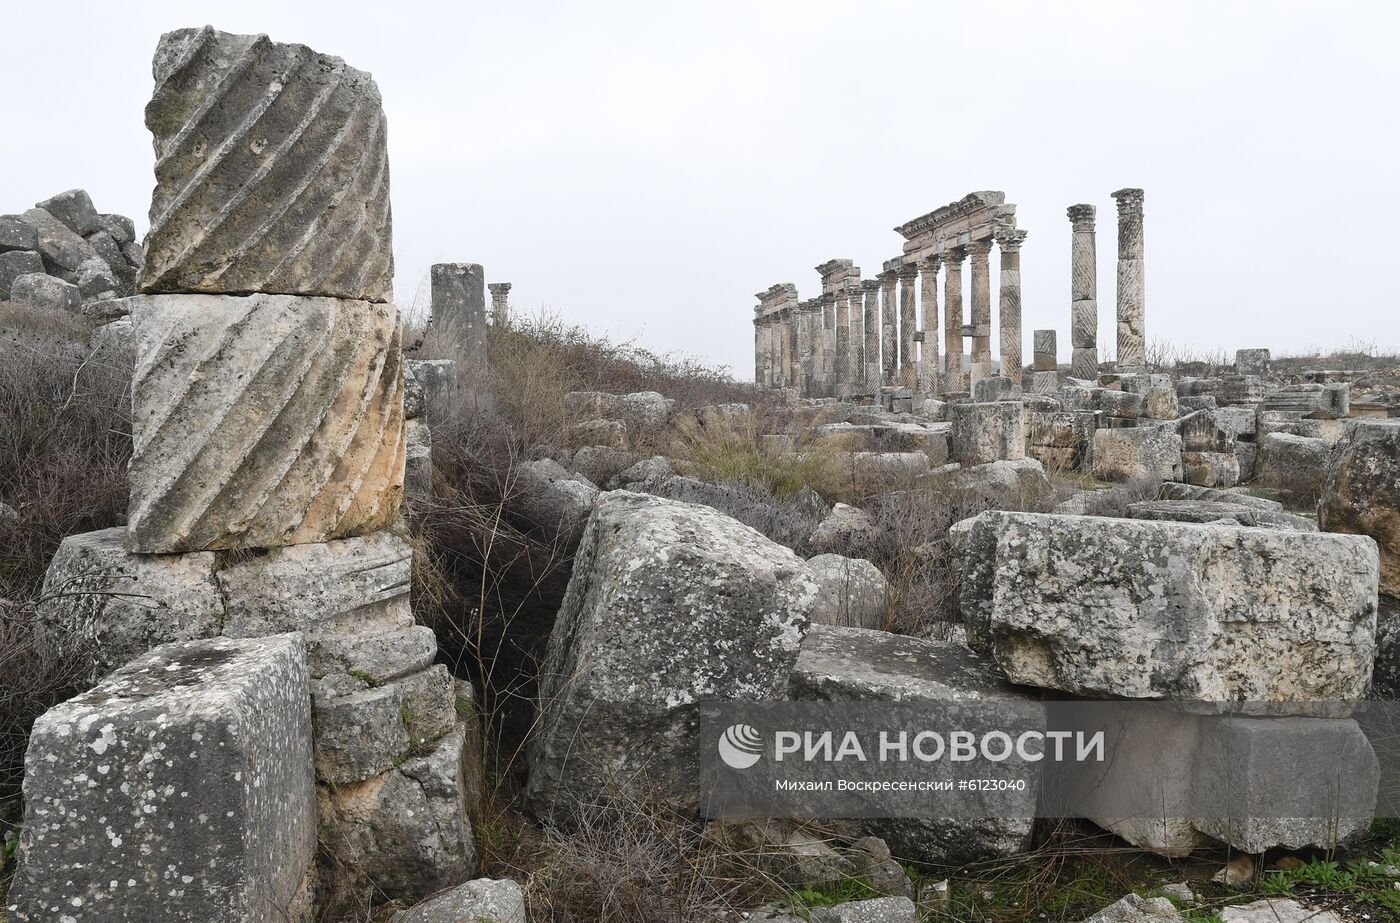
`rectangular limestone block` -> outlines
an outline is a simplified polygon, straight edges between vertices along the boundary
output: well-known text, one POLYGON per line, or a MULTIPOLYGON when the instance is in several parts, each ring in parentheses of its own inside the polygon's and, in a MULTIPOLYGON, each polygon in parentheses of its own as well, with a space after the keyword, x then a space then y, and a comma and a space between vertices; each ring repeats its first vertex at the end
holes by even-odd
POLYGON ((963 522, 961 608, 972 646, 992 655, 1013 682, 1092 696, 1262 702, 1355 701, 1365 696, 1374 659, 1378 556, 1374 543, 1365 537, 1212 525, 993 511, 963 522))
POLYGON ((144 920, 267 923, 310 920, 308 884, 316 847, 316 805, 312 766, 310 703, 304 649, 299 635, 291 634, 253 640, 220 638, 164 645, 127 665, 91 691, 51 709, 35 723, 26 756, 25 807, 18 872, 9 897, 11 923, 102 923, 144 920))
POLYGON ((400 321, 393 305, 341 299, 257 294, 248 296, 192 295, 138 296, 130 301, 137 353, 133 385, 133 455, 130 468, 129 548, 146 553, 267 547, 321 541, 370 532, 392 523, 402 501, 405 446, 400 321))
POLYGON ((124 548, 126 530, 120 527, 65 537, 47 569, 37 616, 44 626, 61 643, 91 655, 93 668, 90 682, 163 643, 218 636, 223 622, 223 601, 215 576, 215 554, 207 552, 170 555, 137 555, 124 548))
POLYGON ((296 630, 305 634, 312 677, 344 672, 380 685, 431 665, 437 650, 432 630, 414 623, 410 606, 411 547, 402 537, 386 529, 359 537, 272 549, 261 555, 231 557, 217 572, 218 588, 227 602, 223 632, 230 636, 251 637, 296 630))
POLYGON ((952 460, 964 465, 979 465, 1001 460, 1013 460, 1025 457, 1024 406, 1018 401, 997 401, 993 402, 952 404, 949 409, 951 422, 950 449, 952 460))
POLYGON ((1093 435, 1093 475, 1101 480, 1114 481, 1150 480, 1169 481, 1181 481, 1182 463, 1181 437, 1170 428, 1158 426, 1120 428, 1098 428, 1093 435))
POLYGON ((379 91, 370 75, 302 45, 274 43, 265 35, 235 35, 208 28, 176 30, 161 36, 153 61, 155 88, 145 111, 146 126, 154 135, 156 184, 138 289, 147 293, 220 293, 265 292, 388 301, 392 296, 393 263, 386 125, 379 91))

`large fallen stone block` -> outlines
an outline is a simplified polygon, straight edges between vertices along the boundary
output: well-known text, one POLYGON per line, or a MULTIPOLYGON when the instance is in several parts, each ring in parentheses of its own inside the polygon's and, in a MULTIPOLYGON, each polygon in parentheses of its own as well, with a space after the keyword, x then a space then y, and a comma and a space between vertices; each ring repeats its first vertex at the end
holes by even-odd
POLYGON ((1378 559, 1373 543, 1364 537, 1194 524, 990 511, 963 523, 961 607, 972 646, 990 654, 1014 682, 1094 696, 1264 702, 1355 701, 1365 696, 1374 656, 1378 559))
POLYGON ((47 267, 56 273, 77 274, 87 262, 95 260, 101 262, 101 257, 93 247, 78 234, 42 208, 34 208, 25 212, 19 219, 35 231, 38 245, 36 249, 42 254, 47 267))
POLYGON ((1326 442, 1320 439, 1275 432, 1266 434, 1260 439, 1255 468, 1255 484, 1278 491, 1295 506, 1310 507, 1317 502, 1325 484, 1328 472, 1329 452, 1326 442))
POLYGON ((1228 452, 1191 451, 1182 452, 1182 479, 1187 483, 1207 487, 1226 488, 1236 486, 1240 480, 1240 461, 1233 450, 1228 452))
POLYGON ((14 923, 105 923, 112 920, 303 921, 311 919, 309 881, 317 841, 307 674, 302 643, 294 634, 255 640, 211 639, 162 646, 122 668, 93 690, 50 710, 35 723, 28 750, 24 783, 26 814, 21 836, 19 870, 8 898, 14 923))
MULTIPOLYGON (((804 640, 790 679, 791 696, 798 701, 922 703, 937 711, 955 703, 986 702, 993 706, 992 714, 1007 733, 1044 728, 1044 713, 1037 696, 1013 688, 992 664, 958 642, 932 641, 861 628, 814 625, 804 640), (1011 707, 998 713, 994 705, 1007 702, 1011 707), (1022 726, 1028 715, 1034 720, 1022 726)), ((1021 792, 1009 797, 1005 791, 983 797, 971 792, 967 797, 984 805, 985 811, 969 810, 958 818, 915 817, 850 819, 838 823, 855 834, 882 837, 900 857, 948 865, 1022 852, 1029 843, 1040 783, 1038 773, 1021 792)), ((1018 764, 1010 773, 1021 778, 1026 766, 1018 764)), ((988 775, 998 775, 998 766, 988 765, 988 775)))
POLYGON ((170 31, 161 37, 153 61, 155 88, 146 108, 146 126, 154 135, 156 181, 138 290, 148 293, 220 293, 265 292, 385 301, 391 299, 393 271, 386 124, 378 89, 370 75, 302 45, 274 43, 265 35, 235 35, 207 28, 170 31))
POLYGON ((1090 411, 1034 411, 1028 414, 1027 424, 1026 453, 1048 467, 1064 471, 1087 469, 1092 466, 1093 438, 1098 426, 1098 413, 1090 411))
POLYGON ((1136 894, 1130 894, 1080 922, 1082 923, 1184 923, 1185 918, 1178 913, 1172 903, 1164 897, 1144 898, 1136 894))
POLYGON ((571 548, 580 538, 600 492, 598 487, 581 475, 574 475, 552 459, 543 459, 517 466, 514 470, 515 486, 506 501, 509 510, 529 523, 542 529, 550 536, 560 538, 571 548))
POLYGON ((1262 410, 1272 412, 1291 412, 1318 419, 1339 419, 1347 417, 1349 413, 1350 385, 1344 382, 1334 383, 1308 383, 1291 385, 1270 393, 1262 402, 1262 410))
POLYGON ((432 503, 433 496, 432 440, 430 427, 420 419, 406 420, 405 430, 404 486, 403 505, 407 510, 420 509, 432 503))
POLYGON ((1370 827, 1375 810, 1380 774, 1379 759, 1356 720, 1328 717, 1262 717, 1204 713, 1171 705, 1061 702, 1046 705, 1052 727, 1087 735, 1102 731, 1106 745, 1103 759, 1091 766, 1058 763, 1049 767, 1046 788, 1064 801, 1042 807, 1050 812, 1076 812, 1142 848, 1170 856, 1183 856, 1213 839, 1254 855, 1273 848, 1334 847, 1370 827))
MULTIPOLYGON (((124 550, 125 529, 111 529, 65 537, 47 570, 36 616, 64 647, 76 648, 92 659, 91 681, 164 643, 212 637, 220 633, 224 617, 223 602, 215 576, 215 554, 204 552, 179 555, 136 555, 124 550)), ((290 624, 281 630, 295 630, 290 624)))
POLYGON ((23 304, 40 311, 80 313, 84 296, 78 287, 59 278, 38 271, 15 277, 10 286, 9 299, 17 303, 23 304))
POLYGON ((1045 508, 1055 492, 1043 465, 1034 458, 1024 458, 963 467, 946 466, 931 473, 920 481, 923 486, 955 499, 964 508, 993 508, 1034 509, 1045 508))
POLYGON ((644 784, 662 797, 694 809, 696 797, 698 702, 729 700, 762 701, 781 698, 818 593, 804 561, 752 529, 709 508, 623 491, 601 494, 577 552, 572 577, 553 630, 540 676, 540 727, 530 749, 527 799, 539 813, 567 815, 573 805, 596 802, 625 784, 644 784))
POLYGON ((1382 592, 1400 597, 1400 419, 1359 419, 1338 444, 1333 455, 1319 505, 1319 520, 1323 530, 1370 535, 1380 548, 1382 592))
POLYGON ((523 890, 518 883, 508 879, 495 880, 484 878, 470 881, 394 916, 391 923, 526 923, 526 909, 523 890))
POLYGON ((24 250, 0 252, 0 300, 10 300, 13 283, 21 276, 45 273, 42 259, 37 252, 24 250))
POLYGON ((1218 523, 1222 520, 1245 526, 1312 532, 1318 532, 1317 524, 1309 519, 1277 510, 1270 510, 1242 504, 1215 500, 1169 500, 1142 501, 1128 504, 1128 516, 1134 519, 1199 523, 1218 523))
POLYGON ((137 343, 137 362, 133 382, 133 455, 130 465, 129 543, 133 551, 154 552, 270 547, 340 538, 381 529, 395 518, 402 498, 405 444, 399 319, 392 305, 338 299, 267 295, 238 296, 172 295, 129 299, 137 343))
POLYGON ((1023 404, 1014 401, 954 404, 949 408, 952 425, 950 440, 950 458, 962 465, 985 464, 1000 460, 1015 460, 1025 456, 1025 431, 1023 419, 1023 404))
POLYGON ((1144 480, 1151 479, 1167 481, 1181 480, 1182 466, 1181 438, 1168 427, 1099 428, 1094 434, 1092 467, 1095 477, 1110 481, 1144 480))
POLYGON ((84 236, 103 230, 103 225, 87 191, 82 189, 70 189, 38 203, 34 206, 47 212, 77 234, 84 236))
POLYGON ((406 360, 404 364, 406 385, 405 410, 408 417, 425 416, 430 422, 444 417, 450 413, 457 396, 457 378, 456 361, 447 359, 431 360, 406 360))
POLYGON ((1268 375, 1271 369, 1271 357, 1270 350, 1265 348, 1236 349, 1235 358, 1235 369, 1237 374, 1259 376, 1268 375))
POLYGON ((19 216, 15 215, 0 215, 0 253, 15 251, 37 251, 39 247, 39 237, 35 228, 19 216))

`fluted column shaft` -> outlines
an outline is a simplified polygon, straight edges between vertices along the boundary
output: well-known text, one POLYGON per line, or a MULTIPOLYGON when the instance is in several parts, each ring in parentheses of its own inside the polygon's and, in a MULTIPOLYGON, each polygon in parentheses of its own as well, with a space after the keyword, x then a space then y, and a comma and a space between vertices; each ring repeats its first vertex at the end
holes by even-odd
POLYGON ((939 330, 938 319, 938 271, 940 263, 939 257, 935 255, 920 263, 921 282, 920 286, 922 315, 920 329, 924 333, 921 341, 919 391, 927 395, 942 394, 939 364, 940 349, 938 343, 939 330))
POLYGON ((866 280, 861 283, 863 298, 863 365, 862 370, 866 390, 873 392, 878 391, 880 384, 880 308, 879 303, 880 283, 875 280, 866 280))
POLYGON ((944 361, 945 367, 944 392, 956 392, 968 390, 963 368, 963 311, 962 263, 966 253, 962 248, 955 248, 943 256, 944 274, 944 361))
POLYGON ((1028 233, 1023 230, 1014 230, 997 237, 1000 258, 998 311, 999 347, 1002 375, 1011 378, 1013 390, 1022 390, 1023 364, 1022 295, 1021 288, 1020 249, 1028 233))
POLYGON ((989 258, 991 239, 972 241, 967 248, 971 270, 971 381, 976 382, 991 375, 991 312, 989 258))
POLYGON ((1071 310, 1070 337, 1072 352, 1071 375, 1076 378, 1094 380, 1098 373, 1097 331, 1098 325, 1097 304, 1095 206, 1085 204, 1070 206, 1067 213, 1073 227, 1071 255, 1071 310))
POLYGON ((848 393, 852 375, 851 370, 850 303, 848 292, 842 290, 833 294, 835 318, 834 343, 835 347, 833 377, 834 388, 832 394, 841 395, 848 393))
POLYGON ((904 387, 913 387, 916 382, 915 375, 916 371, 914 341, 914 335, 917 324, 916 303, 917 266, 905 263, 898 271, 900 287, 899 332, 899 357, 900 385, 904 387))
POLYGON ((898 365, 896 288, 898 275, 892 271, 880 273, 881 295, 882 384, 887 386, 895 384, 898 365))
POLYGON ((1112 193, 1118 204, 1118 251, 1117 274, 1117 352, 1116 367, 1119 372, 1140 372, 1145 370, 1145 279, 1143 225, 1143 189, 1127 188, 1112 193))

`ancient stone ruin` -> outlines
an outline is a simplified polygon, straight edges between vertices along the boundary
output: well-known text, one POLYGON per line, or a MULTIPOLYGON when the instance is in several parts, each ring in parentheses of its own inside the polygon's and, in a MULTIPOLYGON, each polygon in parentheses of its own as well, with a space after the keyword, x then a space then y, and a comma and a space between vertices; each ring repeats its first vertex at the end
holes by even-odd
MULTIPOLYGON (((1057 328, 1022 330, 1022 229, 1003 192, 978 191, 898 226, 902 248, 867 278, 850 258, 823 261, 812 297, 783 282, 756 295, 754 384, 650 370, 620 351, 599 362, 659 390, 603 389, 602 371, 534 365, 512 392, 500 342, 530 350, 545 342, 478 262, 432 265, 430 322, 405 324, 394 302, 387 124, 374 78, 333 55, 205 26, 160 37, 146 122, 154 137, 156 184, 146 239, 75 189, 0 221, 0 299, 110 321, 83 331, 79 362, 130 353, 130 456, 123 513, 55 541, 32 611, 38 639, 81 653, 82 674, 30 732, 6 923, 145 921, 515 923, 586 918, 619 894, 657 920, 853 923, 1012 918, 988 905, 1007 870, 1049 854, 1151 852, 1154 871, 1185 857, 1222 867, 1208 906, 1185 882, 1137 889, 1083 923, 1204 920, 1329 919, 1330 911, 1273 895, 1245 903, 1256 874, 1312 868, 1304 901, 1395 812, 1400 763, 1387 710, 1400 695, 1400 398, 1369 373, 1241 348, 1227 360, 1161 366, 1146 349, 1143 189, 1118 189, 1114 364, 1100 362, 1095 205, 1070 205, 1069 363, 1057 328), (733 799, 716 782, 777 767, 783 715, 910 717, 940 731, 947 715, 995 717, 1003 737, 1110 734, 1112 755, 1088 774, 1050 762, 988 763, 957 809, 875 810, 864 792, 830 803, 733 799), (1060 851, 1043 817, 1094 846, 1060 851), (364 895, 353 915, 331 897, 364 895)), ((1348 872, 1383 895, 1400 889, 1400 870, 1374 860, 1348 872)), ((27 513, 0 502, 0 538, 27 513)))
MULTIPOLYGON (((1021 247, 1029 233, 1016 225, 1015 206, 1006 203, 1004 192, 976 192, 894 228, 905 240, 902 255, 884 262, 877 279, 863 280, 850 259, 831 260, 818 266, 822 292, 818 298, 802 302, 793 283, 780 283, 759 294, 755 312, 755 382, 768 388, 791 388, 804 397, 856 398, 901 393, 938 398, 969 393, 977 382, 999 374, 1019 393, 1024 386, 1021 286, 1021 247), (999 361, 991 360, 993 331, 990 256, 995 243, 999 258, 996 325, 999 361), (943 274, 942 325, 939 329, 939 272, 943 274), (963 263, 970 265, 965 306, 963 263)), ((1119 372, 1142 372, 1144 359, 1144 270, 1142 189, 1126 189, 1113 193, 1119 204, 1117 316, 1119 372)), ((1068 209, 1073 228, 1070 332, 1073 378, 1093 379, 1098 376, 1095 207, 1077 204, 1068 209)), ((1031 389, 1043 394, 1053 390, 1046 375, 1031 389)), ((1055 371, 1053 359, 1042 359, 1035 372, 1055 371)))

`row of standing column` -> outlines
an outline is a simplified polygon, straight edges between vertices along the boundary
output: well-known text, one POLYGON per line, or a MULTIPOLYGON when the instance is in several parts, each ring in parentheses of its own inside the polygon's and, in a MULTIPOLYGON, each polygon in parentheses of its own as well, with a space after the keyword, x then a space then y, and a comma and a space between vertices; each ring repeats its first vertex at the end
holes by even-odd
MULTIPOLYGON (((1143 189, 1125 188, 1113 193, 1118 208, 1116 286, 1116 371, 1121 372, 1142 372, 1145 368, 1145 278, 1143 222, 1143 189)), ((1076 203, 1066 212, 1072 225, 1070 334, 1072 354, 1070 374, 1076 378, 1094 380, 1099 370, 1097 339, 1098 317, 1095 206, 1076 203)))
MULTIPOLYGON (((807 396, 837 396, 889 386, 910 387, 928 395, 967 391, 971 382, 992 375, 990 257, 993 238, 986 238, 915 263, 891 261, 875 280, 848 279, 844 288, 755 318, 756 380, 766 386, 795 388, 807 396), (940 375, 938 271, 944 271, 942 336, 946 366, 940 375), (963 260, 970 261, 970 324, 964 325, 963 260), (964 339, 971 337, 970 368, 964 369, 964 339)), ((1019 388, 1023 355, 1019 251, 1027 232, 1014 229, 995 238, 1001 254, 999 289, 999 345, 1003 370, 1019 388)))

